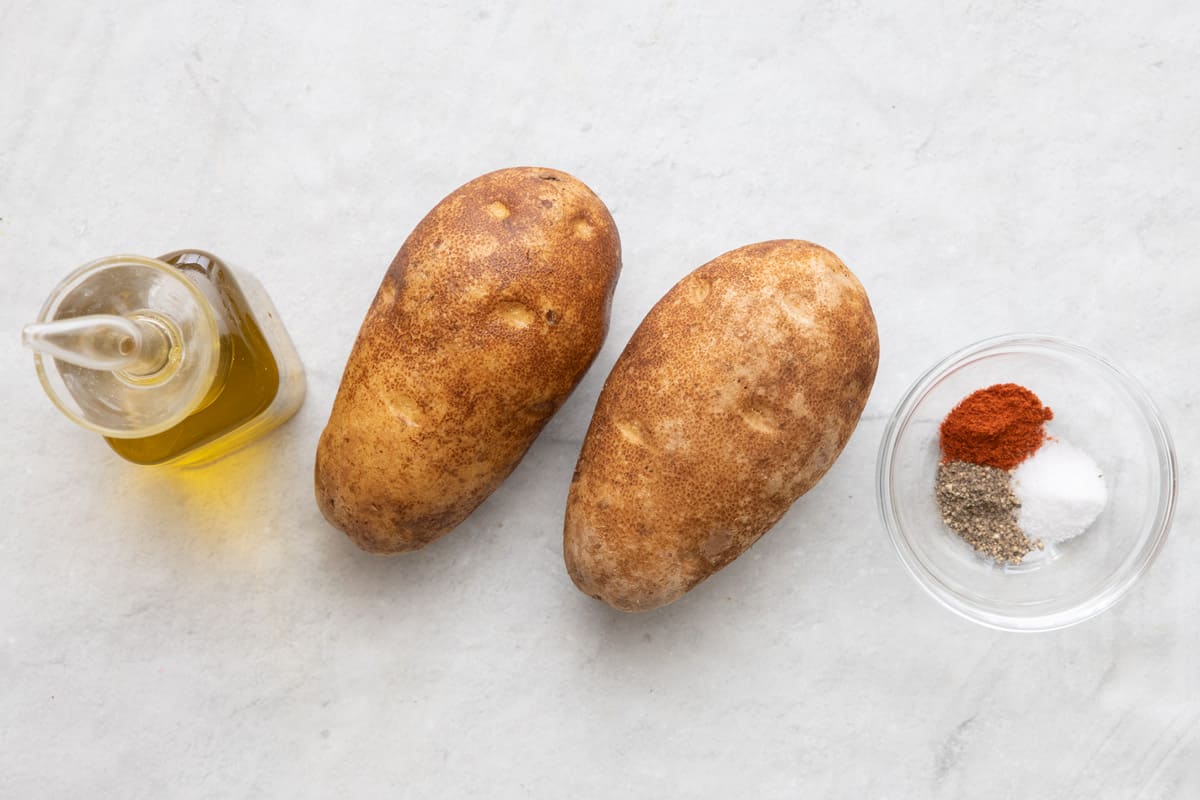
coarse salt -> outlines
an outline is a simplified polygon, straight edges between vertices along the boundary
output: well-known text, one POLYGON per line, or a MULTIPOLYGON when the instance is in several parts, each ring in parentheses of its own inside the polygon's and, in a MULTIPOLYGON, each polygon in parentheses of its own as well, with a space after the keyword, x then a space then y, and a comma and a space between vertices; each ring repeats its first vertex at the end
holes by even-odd
POLYGON ((1085 452, 1061 440, 1052 439, 1047 441, 1030 457, 1019 465, 1012 473, 1012 488, 1020 504, 1017 514, 1017 523, 1029 539, 1056 542, 1068 540, 1086 531, 1107 505, 1108 494, 1102 473, 1095 461, 1085 452))

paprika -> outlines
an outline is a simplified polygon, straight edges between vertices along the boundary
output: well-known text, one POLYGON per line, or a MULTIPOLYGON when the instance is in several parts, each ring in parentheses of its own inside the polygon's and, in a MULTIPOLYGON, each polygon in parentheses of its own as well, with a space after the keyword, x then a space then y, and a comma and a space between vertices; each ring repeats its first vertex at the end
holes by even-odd
POLYGON ((1051 409, 1043 405, 1037 395, 1025 387, 1011 383, 992 385, 974 392, 961 401, 947 416, 940 426, 940 442, 944 463, 960 461, 1007 470, 1013 469, 1037 450, 1045 439, 1044 423, 1054 417, 1051 409))

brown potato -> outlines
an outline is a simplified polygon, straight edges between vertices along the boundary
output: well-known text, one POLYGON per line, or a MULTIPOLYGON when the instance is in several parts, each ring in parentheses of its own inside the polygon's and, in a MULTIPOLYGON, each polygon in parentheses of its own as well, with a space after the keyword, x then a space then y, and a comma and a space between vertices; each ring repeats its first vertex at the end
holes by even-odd
POLYGON ((317 451, 315 474, 316 499, 324 516, 366 551, 395 554, 420 548, 455 528, 510 474, 548 420, 567 398, 599 351, 607 330, 611 299, 620 270, 620 238, 607 208, 587 186, 566 173, 542 168, 508 168, 479 177, 447 196, 419 223, 393 260, 361 327, 317 451))
POLYGON ((648 314, 617 361, 601 393, 570 488, 564 532, 564 555, 569 574, 581 590, 627 612, 647 610, 670 603, 740 555, 776 522, 796 499, 813 487, 835 461, 856 426, 873 383, 878 360, 878 339, 873 312, 860 282, 832 252, 809 242, 785 240, 750 245, 725 254, 683 277, 648 314))

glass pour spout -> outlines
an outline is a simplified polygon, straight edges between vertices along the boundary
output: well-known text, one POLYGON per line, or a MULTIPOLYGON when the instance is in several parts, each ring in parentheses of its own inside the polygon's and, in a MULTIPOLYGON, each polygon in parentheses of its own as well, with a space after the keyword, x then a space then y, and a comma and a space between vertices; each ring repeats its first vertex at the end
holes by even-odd
POLYGON ((153 375, 167 364, 172 344, 170 333, 162 323, 145 317, 128 317, 110 314, 95 314, 26 325, 22 332, 22 341, 25 346, 56 359, 97 371, 120 371, 137 376, 153 375))

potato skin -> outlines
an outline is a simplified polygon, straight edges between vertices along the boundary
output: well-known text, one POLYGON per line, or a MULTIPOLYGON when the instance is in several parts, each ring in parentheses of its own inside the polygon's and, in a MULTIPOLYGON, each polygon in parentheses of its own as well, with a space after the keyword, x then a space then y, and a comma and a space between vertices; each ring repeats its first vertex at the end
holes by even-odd
POLYGON ((565 172, 522 166, 490 173, 461 186, 432 209, 406 240, 388 270, 363 323, 345 369, 328 424, 319 440, 315 469, 315 495, 324 517, 369 552, 388 554, 416 550, 455 528, 510 474, 546 422, 567 398, 599 351, 607 331, 611 299, 621 267, 619 235, 607 208, 589 188, 565 172))
POLYGON ((644 611, 670 603, 741 554, 778 521, 791 504, 819 481, 845 446, 865 406, 879 362, 875 319, 862 284, 832 252, 810 242, 782 240, 749 245, 722 255, 683 278, 656 304, 635 332, 604 385, 570 487, 564 531, 564 554, 568 572, 579 589, 623 611, 644 611))

